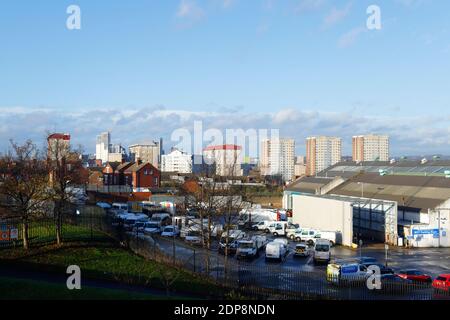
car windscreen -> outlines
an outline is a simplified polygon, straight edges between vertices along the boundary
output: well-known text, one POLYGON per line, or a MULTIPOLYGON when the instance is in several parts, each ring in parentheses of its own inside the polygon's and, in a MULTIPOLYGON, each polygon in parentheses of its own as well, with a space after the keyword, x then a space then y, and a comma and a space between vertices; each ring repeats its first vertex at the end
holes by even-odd
POLYGON ((201 235, 202 234, 198 231, 189 231, 188 234, 188 236, 193 237, 197 237, 201 235))
POLYGON ((148 228, 159 228, 159 225, 156 223, 147 223, 145 227, 148 228))
POLYGON ((242 249, 246 249, 254 247, 253 246, 253 244, 251 243, 239 243, 238 247, 242 249))
POLYGON ((173 232, 173 227, 166 227, 164 230, 164 232, 173 232))

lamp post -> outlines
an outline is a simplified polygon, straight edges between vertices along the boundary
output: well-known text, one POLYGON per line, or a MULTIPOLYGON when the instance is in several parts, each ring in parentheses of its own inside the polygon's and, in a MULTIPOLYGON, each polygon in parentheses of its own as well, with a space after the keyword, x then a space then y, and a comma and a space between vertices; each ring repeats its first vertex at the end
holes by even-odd
POLYGON ((358 182, 359 185, 361 185, 361 198, 364 198, 364 183, 362 182, 358 182))
POLYGON ((389 246, 386 242, 385 247, 385 265, 387 268, 388 264, 388 254, 389 246))
POLYGON ((362 259, 362 248, 363 242, 361 238, 359 241, 360 260, 362 259))

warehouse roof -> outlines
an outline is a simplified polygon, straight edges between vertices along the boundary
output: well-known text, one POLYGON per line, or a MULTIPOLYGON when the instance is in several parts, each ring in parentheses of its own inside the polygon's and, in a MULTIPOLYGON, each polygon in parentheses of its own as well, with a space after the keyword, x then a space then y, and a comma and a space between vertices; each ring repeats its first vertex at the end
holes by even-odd
POLYGON ((309 193, 315 194, 317 189, 321 188, 333 180, 331 178, 317 177, 309 177, 305 176, 296 180, 290 184, 286 187, 286 191, 309 193))
POLYGON ((361 197, 395 201, 401 206, 410 208, 414 208, 424 212, 435 208, 450 198, 450 180, 443 177, 417 176, 407 176, 389 175, 383 176, 373 173, 360 173, 347 180, 346 182, 340 185, 329 192, 331 194, 361 197))

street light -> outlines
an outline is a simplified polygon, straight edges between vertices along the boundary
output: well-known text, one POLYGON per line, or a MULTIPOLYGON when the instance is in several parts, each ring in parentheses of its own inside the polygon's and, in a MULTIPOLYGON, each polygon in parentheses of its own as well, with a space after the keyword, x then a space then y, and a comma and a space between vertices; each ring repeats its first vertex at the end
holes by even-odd
POLYGON ((361 198, 364 198, 364 183, 362 182, 358 182, 358 185, 361 185, 361 198))
POLYGON ((361 238, 359 241, 360 260, 362 259, 362 248, 363 242, 361 238))
POLYGON ((387 268, 388 264, 388 254, 389 246, 386 242, 385 247, 385 265, 387 268))

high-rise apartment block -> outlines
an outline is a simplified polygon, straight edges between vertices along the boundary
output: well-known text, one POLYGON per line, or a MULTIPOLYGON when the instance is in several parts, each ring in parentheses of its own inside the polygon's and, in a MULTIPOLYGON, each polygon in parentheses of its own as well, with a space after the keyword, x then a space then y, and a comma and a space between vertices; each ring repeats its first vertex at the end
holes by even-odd
POLYGON ((316 174, 337 163, 341 161, 341 155, 342 143, 341 138, 335 137, 320 136, 318 137, 308 137, 306 140, 306 174, 310 176, 316 174))
POLYGON ((359 162, 368 161, 389 161, 389 137, 385 135, 363 135, 359 136, 354 136, 352 140, 352 153, 353 161, 359 162))
POLYGON ((185 174, 192 173, 192 162, 193 158, 192 155, 184 153, 180 150, 174 149, 171 153, 161 156, 161 171, 166 172, 173 172, 185 174))
POLYGON ((294 169, 295 159, 295 141, 292 139, 267 139, 262 141, 260 156, 260 163, 261 175, 266 176, 273 176, 278 175, 282 177, 283 181, 289 181, 293 179, 295 175, 294 169))
POLYGON ((228 144, 224 145, 209 146, 204 149, 203 152, 204 159, 207 164, 215 165, 215 169, 216 175, 221 176, 243 176, 243 171, 241 167, 241 155, 242 147, 235 145, 228 144))
POLYGON ((103 164, 109 161, 109 148, 111 140, 111 137, 109 132, 104 132, 97 136, 96 145, 96 159, 101 160, 103 164))

